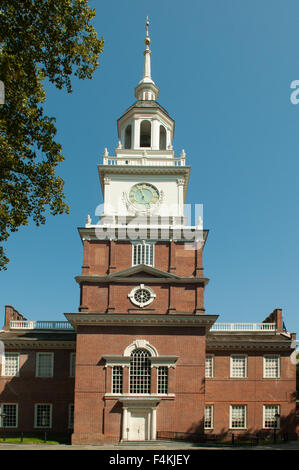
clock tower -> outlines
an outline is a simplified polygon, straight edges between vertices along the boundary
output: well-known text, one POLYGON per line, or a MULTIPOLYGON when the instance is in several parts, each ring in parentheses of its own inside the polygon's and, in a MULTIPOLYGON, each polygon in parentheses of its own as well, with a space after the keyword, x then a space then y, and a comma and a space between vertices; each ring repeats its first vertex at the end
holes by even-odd
POLYGON ((177 158, 172 145, 174 133, 174 121, 158 102, 159 90, 151 76, 151 59, 150 40, 147 21, 146 30, 143 77, 135 89, 136 102, 127 109, 117 122, 119 143, 112 157, 105 148, 102 164, 97 166, 104 199, 103 208, 95 224, 89 216, 84 227, 78 228, 84 248, 82 272, 76 279, 81 289, 79 311, 65 315, 77 331, 74 424, 73 443, 97 443, 105 441, 120 441, 155 440, 159 432, 194 432, 194 425, 200 430, 203 425, 205 393, 204 382, 206 335, 218 316, 205 314, 204 305, 204 289, 209 280, 203 274, 202 253, 208 232, 200 226, 188 226, 184 214, 184 207, 190 172, 184 149, 177 158))

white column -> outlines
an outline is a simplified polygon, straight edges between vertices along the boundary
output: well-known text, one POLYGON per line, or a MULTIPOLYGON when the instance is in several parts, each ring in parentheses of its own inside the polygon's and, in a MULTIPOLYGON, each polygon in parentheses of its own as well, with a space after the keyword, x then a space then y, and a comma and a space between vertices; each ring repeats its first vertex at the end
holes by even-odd
POLYGON ((152 121, 152 149, 154 150, 158 150, 159 148, 159 128, 160 122, 156 119, 152 121))
POLYGON ((179 179, 177 180, 178 192, 178 214, 179 216, 183 216, 183 195, 184 183, 184 179, 179 179))
POLYGON ((134 125, 133 140, 133 149, 137 149, 140 148, 140 124, 141 120, 137 119, 134 121, 134 125))
POLYGON ((152 440, 156 440, 156 408, 153 408, 151 414, 151 438, 152 440))
POLYGON ((110 192, 110 187, 111 179, 107 177, 105 177, 104 180, 104 214, 107 215, 110 213, 111 213, 111 209, 110 192))
POLYGON ((123 407, 123 414, 122 431, 122 440, 128 440, 128 434, 127 430, 128 424, 128 418, 127 420, 128 411, 126 407, 123 407))

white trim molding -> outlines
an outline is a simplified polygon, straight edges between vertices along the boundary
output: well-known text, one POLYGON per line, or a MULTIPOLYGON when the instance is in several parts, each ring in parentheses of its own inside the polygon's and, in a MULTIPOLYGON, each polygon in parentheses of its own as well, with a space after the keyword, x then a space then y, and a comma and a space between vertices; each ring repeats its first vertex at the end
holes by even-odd
POLYGON ((132 352, 137 349, 144 349, 148 351, 151 355, 152 359, 154 357, 158 357, 159 355, 157 349, 153 346, 146 340, 142 339, 137 339, 139 340, 136 340, 128 346, 125 350, 123 355, 126 356, 131 356, 132 352))
POLYGON ((144 285, 145 284, 141 284, 138 286, 134 287, 128 295, 128 297, 134 305, 136 305, 142 308, 143 307, 148 305, 151 304, 156 297, 156 295, 153 290, 149 287, 144 285), (135 298, 136 293, 140 290, 144 290, 149 294, 149 298, 146 300, 144 302, 142 298, 140 301, 135 298))

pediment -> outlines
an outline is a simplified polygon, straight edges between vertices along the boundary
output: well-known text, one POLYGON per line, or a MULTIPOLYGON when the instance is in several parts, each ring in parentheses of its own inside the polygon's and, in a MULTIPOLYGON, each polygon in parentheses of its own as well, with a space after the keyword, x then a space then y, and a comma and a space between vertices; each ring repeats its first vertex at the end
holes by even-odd
POLYGON ((120 271, 114 273, 109 276, 111 278, 133 279, 150 278, 162 278, 179 279, 181 277, 156 268, 142 264, 137 266, 136 266, 120 271))

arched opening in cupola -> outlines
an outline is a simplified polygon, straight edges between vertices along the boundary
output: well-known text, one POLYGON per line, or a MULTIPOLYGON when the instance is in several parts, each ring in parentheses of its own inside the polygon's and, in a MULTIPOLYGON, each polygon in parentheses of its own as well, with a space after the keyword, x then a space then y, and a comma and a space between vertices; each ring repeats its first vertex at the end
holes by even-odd
POLYGON ((131 149, 132 141, 132 126, 130 125, 128 125, 125 130, 125 149, 131 149))
POLYGON ((141 122, 140 131, 140 147, 151 147, 151 125, 150 121, 145 120, 141 122))
POLYGON ((160 125, 160 131, 159 142, 159 146, 160 150, 166 150, 166 130, 164 126, 160 125))

